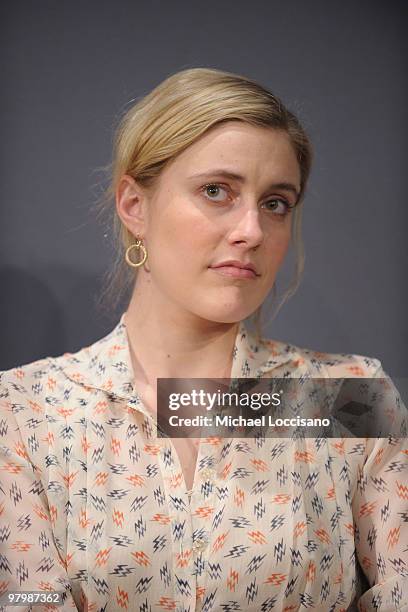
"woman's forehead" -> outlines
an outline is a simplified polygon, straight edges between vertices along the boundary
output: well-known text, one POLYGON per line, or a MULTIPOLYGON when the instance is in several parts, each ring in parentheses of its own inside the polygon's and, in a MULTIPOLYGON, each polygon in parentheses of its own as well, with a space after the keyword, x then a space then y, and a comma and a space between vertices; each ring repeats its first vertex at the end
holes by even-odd
POLYGON ((278 174, 283 173, 288 174, 287 179, 296 180, 300 175, 296 154, 287 133, 280 130, 255 126, 236 121, 218 126, 202 136, 176 157, 168 166, 168 170, 176 172, 191 180, 218 175, 223 175, 228 178, 245 180, 245 175, 278 174))

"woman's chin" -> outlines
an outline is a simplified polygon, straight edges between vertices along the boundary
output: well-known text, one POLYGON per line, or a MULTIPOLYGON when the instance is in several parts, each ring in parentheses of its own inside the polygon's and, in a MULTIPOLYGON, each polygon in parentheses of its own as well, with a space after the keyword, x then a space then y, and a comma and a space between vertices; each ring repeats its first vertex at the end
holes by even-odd
POLYGON ((222 323, 234 323, 245 320, 248 317, 255 311, 255 308, 250 310, 249 308, 240 308, 219 309, 208 310, 204 317, 202 317, 215 322, 222 323))

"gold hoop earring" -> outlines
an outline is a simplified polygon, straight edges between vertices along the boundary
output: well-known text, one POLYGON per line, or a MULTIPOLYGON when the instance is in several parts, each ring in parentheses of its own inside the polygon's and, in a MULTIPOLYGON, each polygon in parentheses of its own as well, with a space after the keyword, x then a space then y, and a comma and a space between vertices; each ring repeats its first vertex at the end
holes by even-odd
POLYGON ((138 267, 144 264, 147 259, 147 251, 142 242, 140 239, 137 239, 136 242, 128 247, 125 254, 125 259, 129 266, 134 267, 138 267), (134 248, 139 249, 142 251, 142 257, 141 261, 137 262, 133 262, 130 258, 130 253, 134 248))

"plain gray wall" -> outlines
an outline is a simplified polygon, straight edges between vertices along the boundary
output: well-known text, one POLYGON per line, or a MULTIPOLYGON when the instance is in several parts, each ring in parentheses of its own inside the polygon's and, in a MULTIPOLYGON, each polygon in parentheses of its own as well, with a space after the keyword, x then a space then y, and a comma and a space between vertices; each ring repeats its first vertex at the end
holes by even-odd
POLYGON ((406 242, 407 213, 406 190, 407 134, 407 10, 404 2, 218 2, 38 1, 2 2, 1 13, 1 211, 0 215, 1 283, 1 327, 0 370, 48 356, 76 350, 107 334, 118 321, 121 311, 104 317, 96 310, 95 300, 112 255, 100 225, 91 212, 100 175, 94 170, 110 161, 112 127, 128 101, 148 92, 167 76, 186 67, 206 66, 244 74, 266 85, 297 113, 312 137, 316 158, 305 204, 304 229, 306 268, 301 288, 266 329, 264 335, 320 351, 356 353, 380 358, 390 375, 406 376, 407 311, 406 286, 407 253, 406 242))

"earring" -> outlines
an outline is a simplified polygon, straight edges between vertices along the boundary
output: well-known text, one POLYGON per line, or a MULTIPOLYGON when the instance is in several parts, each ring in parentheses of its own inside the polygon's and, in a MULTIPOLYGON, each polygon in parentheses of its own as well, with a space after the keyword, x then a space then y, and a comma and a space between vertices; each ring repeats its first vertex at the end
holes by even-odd
POLYGON ((145 247, 142 243, 142 240, 138 239, 137 238, 136 242, 128 247, 125 254, 125 259, 129 266, 134 267, 138 267, 144 264, 147 259, 147 251, 145 247), (131 261, 130 257, 130 253, 134 248, 139 249, 142 251, 142 257, 141 261, 135 263, 135 262, 131 261))

